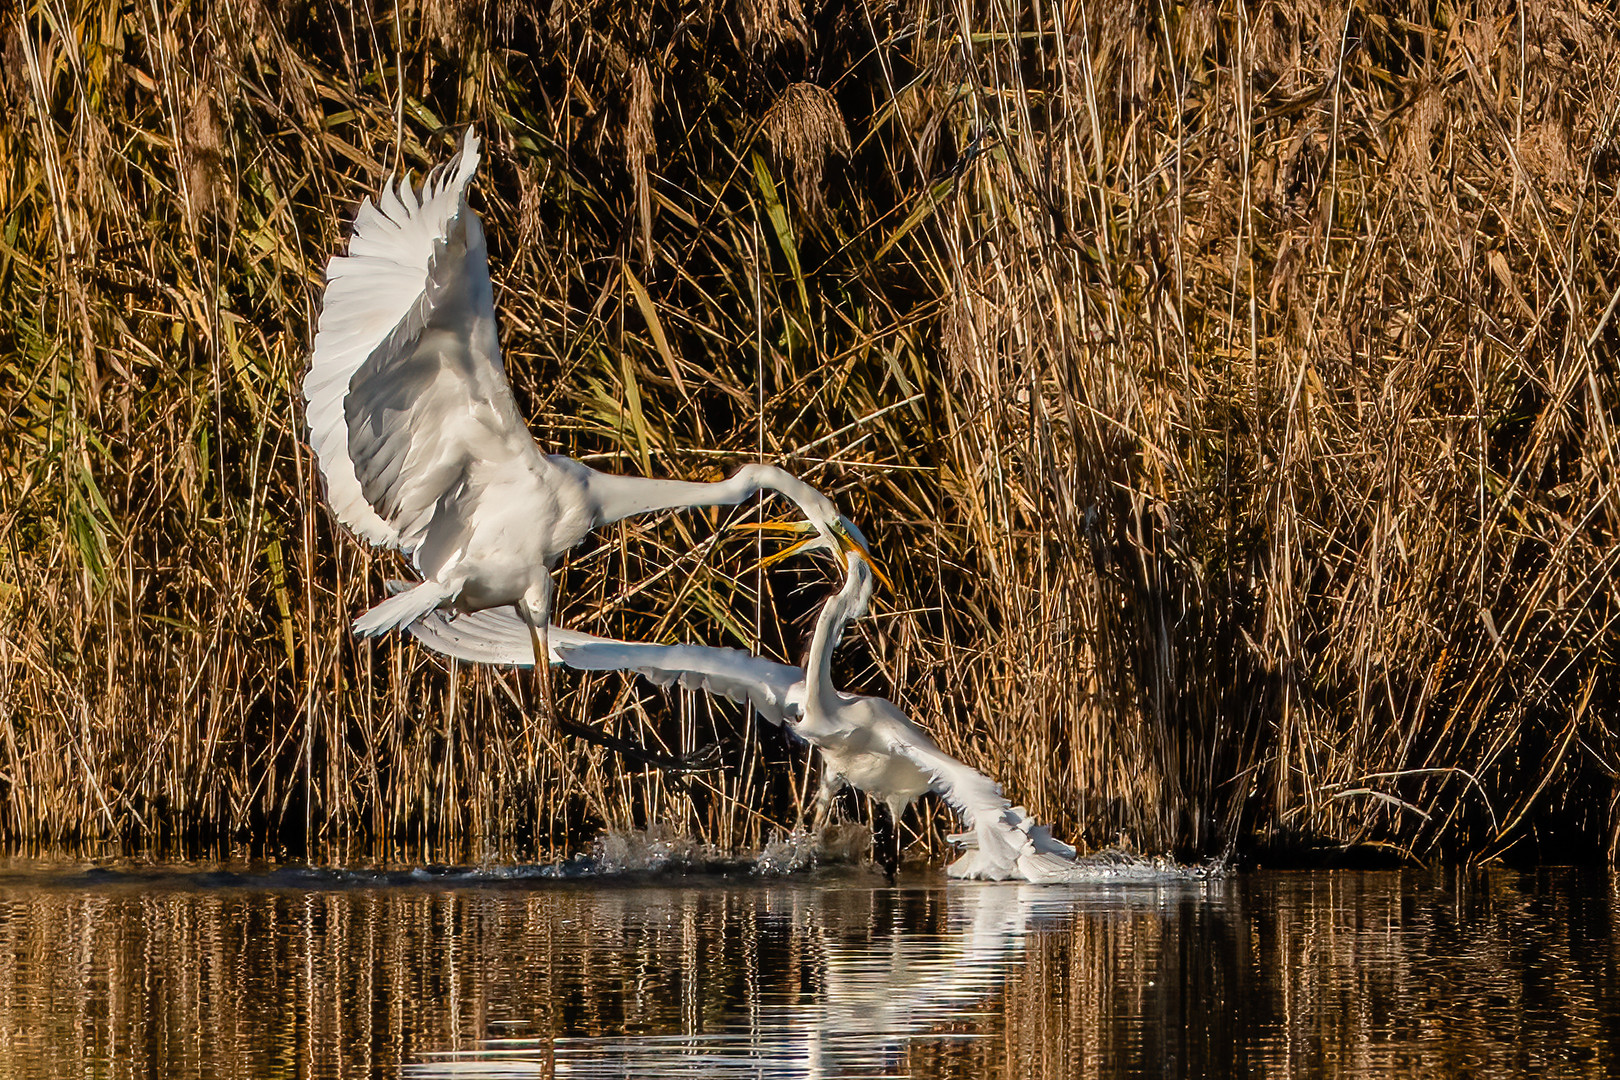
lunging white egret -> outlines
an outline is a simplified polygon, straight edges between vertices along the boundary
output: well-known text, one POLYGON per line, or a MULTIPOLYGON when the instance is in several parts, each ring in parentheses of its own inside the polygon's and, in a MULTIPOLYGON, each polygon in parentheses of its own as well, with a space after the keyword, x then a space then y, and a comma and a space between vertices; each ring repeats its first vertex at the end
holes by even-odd
MULTIPOLYGON (((824 761, 818 803, 823 808, 844 782, 886 802, 897 828, 901 812, 924 791, 933 790, 955 809, 968 831, 950 838, 969 850, 948 867, 949 876, 998 880, 1017 878, 1038 882, 1062 880, 1074 874, 1074 850, 1005 799, 995 781, 942 751, 934 740, 887 699, 838 692, 831 679, 831 657, 847 623, 864 612, 872 590, 872 568, 861 554, 844 553, 847 577, 841 590, 825 604, 818 619, 805 670, 734 649, 682 644, 663 645, 625 642, 554 628, 550 631, 550 660, 577 670, 632 670, 665 687, 673 683, 747 702, 764 718, 791 731, 816 748, 824 761)), ((526 666, 534 661, 525 626, 504 609, 459 616, 435 611, 408 628, 417 639, 437 652, 470 662, 526 666)), ((806 546, 828 547, 823 537, 806 546)))
MULTIPOLYGON (((347 254, 329 260, 323 308, 303 389, 311 438, 335 516, 364 540, 411 555, 423 581, 377 604, 353 623, 355 632, 370 636, 409 624, 440 606, 469 611, 512 605, 526 628, 533 657, 543 657, 553 598, 552 571, 561 555, 594 528, 629 516, 666 509, 737 504, 763 490, 777 491, 795 501, 831 548, 859 551, 858 536, 824 495, 777 467, 747 464, 725 481, 702 483, 603 474, 565 456, 543 453, 521 417, 502 365, 483 230, 465 197, 479 160, 479 138, 469 129, 457 157, 432 171, 418 190, 406 180, 386 183, 376 205, 366 198, 357 212, 347 254)), ((542 696, 550 703, 542 664, 542 696)))

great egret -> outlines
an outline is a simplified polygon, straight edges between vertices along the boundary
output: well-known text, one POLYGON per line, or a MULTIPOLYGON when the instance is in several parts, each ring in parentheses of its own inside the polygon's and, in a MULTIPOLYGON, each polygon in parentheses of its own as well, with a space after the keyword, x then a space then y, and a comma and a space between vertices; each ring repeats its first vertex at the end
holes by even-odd
MULTIPOLYGON (((357 633, 370 636, 408 625, 430 611, 447 606, 467 611, 512 605, 529 635, 532 655, 541 658, 553 604, 553 570, 560 556, 594 528, 629 516, 666 509, 737 504, 763 490, 777 491, 796 502, 830 547, 859 550, 858 534, 821 493, 777 467, 747 464, 725 481, 702 483, 603 474, 569 458, 541 451, 520 415, 502 365, 483 230, 465 195, 479 160, 479 139, 470 129, 456 158, 432 171, 418 191, 406 180, 386 183, 376 205, 365 198, 357 213, 347 253, 328 262, 325 298, 303 391, 310 434, 336 518, 370 543, 411 555, 423 580, 374 606, 352 624, 357 633)), ((541 665, 542 696, 549 707, 549 686, 541 665)))
MULTIPOLYGON (((844 782, 886 802, 897 828, 901 812, 924 791, 935 790, 959 814, 968 831, 950 838, 968 850, 947 869, 950 876, 996 880, 1015 878, 1039 882, 1063 880, 1074 873, 1074 850, 1005 799, 995 781, 942 751, 934 740, 887 699, 838 692, 831 679, 830 660, 846 625, 865 610, 873 588, 872 568, 863 556, 845 552, 846 579, 841 590, 824 605, 817 622, 805 670, 733 649, 697 645, 632 643, 554 628, 550 632, 550 660, 577 670, 632 670, 665 687, 672 683, 748 702, 761 716, 812 744, 824 760, 818 802, 821 811, 844 782)), ((534 661, 525 625, 503 609, 458 616, 436 611, 410 626, 409 632, 434 651, 469 662, 526 666, 534 661)), ((824 537, 805 546, 826 547, 824 537)))

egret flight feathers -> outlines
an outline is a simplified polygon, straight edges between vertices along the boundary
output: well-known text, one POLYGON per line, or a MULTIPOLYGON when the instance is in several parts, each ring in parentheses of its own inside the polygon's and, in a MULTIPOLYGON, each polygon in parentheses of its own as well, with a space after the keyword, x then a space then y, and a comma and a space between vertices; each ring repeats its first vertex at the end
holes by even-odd
POLYGON ((750 705, 765 719, 778 727, 799 717, 803 701, 794 692, 802 678, 799 668, 774 662, 740 650, 687 644, 652 645, 618 642, 612 648, 605 644, 563 645, 557 651, 563 664, 577 670, 632 670, 665 687, 677 681, 683 688, 705 692, 750 705))
POLYGON ((434 576, 446 555, 460 546, 465 515, 452 512, 463 497, 475 502, 481 489, 514 465, 521 471, 545 471, 541 454, 517 408, 501 362, 483 230, 462 199, 459 211, 446 219, 447 234, 435 240, 418 300, 351 377, 344 407, 350 458, 367 503, 396 530, 402 550, 416 553, 432 537, 433 550, 420 552, 417 563, 426 576, 434 576))
POLYGON ((309 369, 302 383, 311 442, 325 480, 329 502, 339 520, 368 542, 389 547, 400 547, 398 528, 378 514, 364 496, 349 450, 349 431, 344 401, 355 373, 389 337, 424 296, 436 249, 464 204, 464 192, 479 162, 479 141, 469 129, 458 157, 430 173, 419 194, 406 179, 386 185, 377 205, 365 198, 357 212, 347 255, 334 256, 327 265, 327 284, 309 369))
MULTIPOLYGON (((802 711, 802 673, 800 668, 767 660, 740 650, 679 644, 667 645, 624 642, 552 626, 548 629, 551 662, 584 671, 623 670, 640 674, 665 688, 673 683, 748 703, 769 722, 779 725, 796 719, 802 711)), ((437 610, 409 626, 409 632, 428 648, 463 661, 522 667, 533 665, 527 625, 511 608, 493 608, 461 615, 437 610)))
POLYGON ((933 778, 932 788, 952 807, 969 831, 951 839, 970 849, 947 869, 950 876, 997 880, 1017 878, 1034 881, 1053 880, 1072 868, 1073 848, 1051 838, 1049 831, 1029 818, 1024 808, 1012 806, 994 780, 942 751, 930 737, 891 705, 875 724, 891 751, 913 761, 933 778))

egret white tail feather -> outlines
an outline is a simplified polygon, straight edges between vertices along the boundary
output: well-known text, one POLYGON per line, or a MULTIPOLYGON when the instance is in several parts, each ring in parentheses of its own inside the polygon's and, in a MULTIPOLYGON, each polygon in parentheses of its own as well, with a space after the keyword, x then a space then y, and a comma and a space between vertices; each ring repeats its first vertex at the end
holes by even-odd
POLYGON ((375 636, 391 630, 408 626, 453 597, 453 589, 442 582, 428 581, 407 588, 372 607, 352 623, 352 631, 359 636, 375 636))

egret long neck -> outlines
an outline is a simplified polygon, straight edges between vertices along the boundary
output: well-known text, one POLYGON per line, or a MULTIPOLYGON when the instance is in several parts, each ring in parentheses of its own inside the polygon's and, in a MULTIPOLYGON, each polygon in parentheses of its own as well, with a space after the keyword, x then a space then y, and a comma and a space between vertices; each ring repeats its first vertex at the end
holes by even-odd
POLYGON ((741 473, 725 480, 711 483, 693 482, 614 475, 593 471, 587 482, 600 516, 599 524, 606 524, 643 513, 702 506, 733 505, 744 501, 759 490, 759 485, 751 476, 741 473))
POLYGON ((815 629, 805 671, 807 691, 807 716, 828 715, 838 706, 839 700, 831 675, 831 658, 847 625, 864 613, 871 596, 873 581, 870 567, 858 554, 851 552, 845 554, 846 578, 842 589, 824 605, 815 629))

